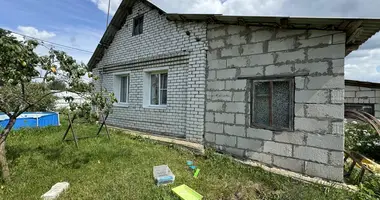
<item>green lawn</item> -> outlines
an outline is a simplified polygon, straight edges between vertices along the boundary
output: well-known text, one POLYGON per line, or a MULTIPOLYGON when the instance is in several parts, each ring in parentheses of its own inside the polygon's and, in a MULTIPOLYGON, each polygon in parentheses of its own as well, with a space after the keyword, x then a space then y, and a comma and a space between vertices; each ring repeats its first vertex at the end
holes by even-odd
MULTIPOLYGON (((324 186, 302 183, 289 178, 269 173, 259 168, 250 167, 236 162, 227 157, 210 154, 206 157, 195 155, 188 151, 175 146, 165 145, 137 137, 132 137, 116 131, 111 132, 111 141, 105 136, 79 141, 79 149, 76 148, 73 142, 61 142, 61 138, 67 125, 65 121, 61 127, 51 127, 43 129, 31 129, 14 132, 8 139, 7 148, 10 165, 12 181, 6 184, 1 184, 0 199, 37 199, 54 184, 61 181, 66 181, 70 183, 70 187, 59 199, 171 199, 179 199, 170 191, 173 187, 186 184, 203 195, 207 199, 317 199, 356 199, 358 195, 344 191, 324 186), (155 186, 152 174, 152 166, 168 164, 176 176, 175 184, 161 187, 155 186), (201 170, 199 177, 195 179, 187 168, 186 163, 187 159, 195 161, 201 170)), ((76 124, 76 132, 81 136, 95 134, 97 129, 97 125, 84 124, 76 124)))

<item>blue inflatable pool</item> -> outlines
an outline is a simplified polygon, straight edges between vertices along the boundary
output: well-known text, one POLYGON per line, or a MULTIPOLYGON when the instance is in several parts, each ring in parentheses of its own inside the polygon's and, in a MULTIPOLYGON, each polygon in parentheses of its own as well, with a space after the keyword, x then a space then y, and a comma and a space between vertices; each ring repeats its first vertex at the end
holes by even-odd
MULTIPOLYGON (((14 130, 22 128, 45 127, 48 126, 58 126, 60 125, 59 120, 59 114, 54 112, 25 112, 18 117, 14 126, 13 127, 14 130)), ((0 113, 0 129, 3 129, 7 125, 9 121, 9 117, 5 114, 4 113, 0 113)))

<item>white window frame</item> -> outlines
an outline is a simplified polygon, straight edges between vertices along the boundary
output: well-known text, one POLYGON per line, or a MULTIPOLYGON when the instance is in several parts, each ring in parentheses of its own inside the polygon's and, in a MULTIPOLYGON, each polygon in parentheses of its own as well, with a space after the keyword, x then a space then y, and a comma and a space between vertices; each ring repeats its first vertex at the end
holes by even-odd
MULTIPOLYGON (((168 101, 166 104, 156 105, 152 105, 151 102, 151 75, 154 74, 159 74, 166 73, 168 74, 167 85, 169 82, 169 67, 161 67, 159 68, 155 68, 145 69, 143 70, 144 76, 143 97, 143 107, 146 108, 150 108, 163 109, 167 108, 168 104, 168 101)), ((167 91, 167 96, 168 94, 168 85, 166 89, 167 91)))
POLYGON ((114 104, 114 106, 119 107, 128 107, 130 102, 130 81, 131 83, 130 76, 130 72, 119 72, 113 74, 113 91, 118 102, 114 104), (128 88, 126 92, 127 94, 126 102, 120 102, 121 82, 121 77, 128 77, 127 88, 128 88))

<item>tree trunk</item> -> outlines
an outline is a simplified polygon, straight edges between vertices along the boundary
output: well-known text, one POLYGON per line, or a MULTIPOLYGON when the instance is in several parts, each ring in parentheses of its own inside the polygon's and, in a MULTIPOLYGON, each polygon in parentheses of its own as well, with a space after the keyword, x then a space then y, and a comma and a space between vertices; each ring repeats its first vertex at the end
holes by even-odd
POLYGON ((2 172, 2 177, 5 182, 9 181, 10 179, 10 174, 6 157, 6 147, 5 149, 6 143, 6 139, 11 130, 15 123, 16 119, 15 117, 11 117, 7 125, 0 135, 0 164, 2 172))

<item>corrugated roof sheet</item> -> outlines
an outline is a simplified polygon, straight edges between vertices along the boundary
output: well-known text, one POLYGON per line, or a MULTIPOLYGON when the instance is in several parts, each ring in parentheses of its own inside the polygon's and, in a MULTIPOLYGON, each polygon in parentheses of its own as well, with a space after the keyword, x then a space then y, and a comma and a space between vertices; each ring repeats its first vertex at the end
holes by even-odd
MULTIPOLYGON (((380 19, 356 18, 332 18, 310 17, 294 17, 272 16, 235 16, 215 14, 180 14, 170 13, 166 15, 167 19, 173 21, 195 21, 211 23, 236 24, 241 25, 264 26, 288 29, 304 29, 327 30, 343 31, 346 32, 346 55, 355 50, 380 30, 380 19)), ((102 59, 105 50, 111 43, 116 33, 122 26, 125 22, 126 18, 131 12, 133 5, 139 0, 123 0, 120 5, 88 64, 89 68, 94 68, 97 63, 102 59)), ((165 14, 163 10, 146 0, 141 1, 165 14)))
POLYGON ((361 81, 355 80, 347 80, 346 78, 345 83, 345 85, 348 86, 356 86, 370 88, 380 88, 380 83, 372 82, 361 81))

